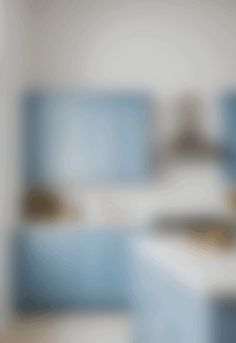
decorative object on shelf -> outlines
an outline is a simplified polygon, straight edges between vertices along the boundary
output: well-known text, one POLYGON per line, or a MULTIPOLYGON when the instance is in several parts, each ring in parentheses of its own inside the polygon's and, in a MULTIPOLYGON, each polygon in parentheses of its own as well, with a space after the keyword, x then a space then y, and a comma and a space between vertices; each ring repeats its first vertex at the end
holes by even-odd
POLYGON ((233 246, 234 240, 232 233, 224 227, 218 226, 213 226, 202 227, 201 229, 197 230, 191 232, 189 237, 191 241, 191 245, 192 244, 207 248, 226 249, 230 248, 233 246))
POLYGON ((186 215, 187 216, 179 215, 170 215, 160 218, 158 228, 156 231, 159 235, 182 235, 187 238, 190 244, 201 247, 206 248, 210 247, 219 249, 228 248, 232 247, 235 241, 235 226, 234 222, 230 218, 208 213, 210 214, 186 215))
POLYGON ((208 157, 206 158, 216 157, 219 151, 219 147, 209 141, 202 133, 202 124, 200 114, 202 110, 202 105, 200 100, 197 96, 193 95, 187 95, 181 98, 180 98, 177 104, 177 124, 175 136, 171 145, 171 149, 174 155, 185 157, 208 157))
POLYGON ((54 190, 47 188, 39 188, 35 187, 28 190, 23 201, 23 208, 24 216, 28 219, 35 221, 43 221, 63 219, 69 220, 78 217, 78 211, 65 201, 62 196, 58 195, 60 194, 54 190))

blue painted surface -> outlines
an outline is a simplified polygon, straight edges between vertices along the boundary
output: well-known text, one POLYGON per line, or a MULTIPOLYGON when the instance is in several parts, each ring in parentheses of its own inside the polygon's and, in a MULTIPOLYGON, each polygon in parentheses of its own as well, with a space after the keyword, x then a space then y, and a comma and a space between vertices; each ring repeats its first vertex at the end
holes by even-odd
POLYGON ((223 135, 223 139, 225 147, 224 156, 223 155, 224 161, 224 167, 226 179, 229 183, 236 183, 236 136, 235 132, 236 128, 236 92, 227 92, 222 98, 221 106, 223 115, 223 126, 224 130, 223 135))
POLYGON ((133 261, 134 268, 133 271, 133 299, 132 304, 134 312, 134 323, 135 343, 154 343, 158 342, 165 343, 231 343, 236 341, 236 301, 232 298, 227 301, 223 299, 214 299, 204 296, 189 286, 186 282, 169 270, 155 259, 151 260, 150 257, 146 259, 143 255, 136 251, 133 261))
POLYGON ((55 227, 44 228, 33 231, 25 231, 18 233, 15 240, 16 244, 17 296, 18 308, 24 311, 33 311, 41 309, 84 308, 104 308, 108 307, 129 308, 130 242, 135 233, 130 234, 129 231, 111 228, 111 231, 104 229, 63 229, 59 230, 55 227))
POLYGON ((213 332, 212 337, 212 343, 228 343, 235 342, 236 340, 236 301, 229 297, 230 298, 224 300, 220 300, 212 304, 212 332, 213 332))
POLYGON ((150 159, 153 123, 152 122, 152 106, 150 97, 146 93, 128 92, 35 92, 27 96, 24 102, 25 106, 26 148, 27 180, 33 184, 61 182, 105 183, 116 182, 144 181, 150 177, 151 171, 150 159))

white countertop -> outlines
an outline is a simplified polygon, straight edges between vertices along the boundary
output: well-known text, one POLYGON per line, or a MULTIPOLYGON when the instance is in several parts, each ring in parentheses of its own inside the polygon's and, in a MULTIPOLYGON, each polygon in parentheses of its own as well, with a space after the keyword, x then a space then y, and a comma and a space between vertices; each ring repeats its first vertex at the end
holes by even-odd
POLYGON ((208 296, 214 297, 235 298, 236 300, 236 246, 226 250, 217 250, 213 248, 205 249, 201 247, 195 246, 188 241, 187 238, 166 236, 164 237, 144 239, 139 241, 136 247, 138 251, 142 253, 144 258, 150 259, 153 263, 157 263, 163 266, 166 270, 171 272, 183 282, 198 291, 208 296))

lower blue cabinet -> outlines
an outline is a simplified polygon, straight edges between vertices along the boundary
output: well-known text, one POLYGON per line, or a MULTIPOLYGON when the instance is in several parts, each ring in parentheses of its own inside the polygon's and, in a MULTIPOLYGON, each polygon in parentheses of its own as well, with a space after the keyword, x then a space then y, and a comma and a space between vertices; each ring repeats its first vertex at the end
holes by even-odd
POLYGON ((231 343, 236 342, 236 296, 232 295, 228 297, 213 297, 194 288, 182 278, 162 262, 154 258, 148 257, 136 249, 133 261, 133 299, 132 299, 134 318, 134 329, 135 343, 200 343, 231 343))
POLYGON ((207 302, 196 294, 174 275, 154 259, 147 258, 143 255, 138 256, 137 251, 134 260, 135 269, 134 273, 133 290, 133 295, 134 331, 135 343, 154 343, 158 342, 165 343, 209 343, 208 337, 210 326, 208 326, 209 314, 209 310, 207 302))
POLYGON ((29 311, 50 308, 66 308, 89 307, 95 308, 106 307, 124 307, 128 306, 128 300, 127 291, 129 282, 128 281, 128 254, 129 234, 123 230, 105 230, 51 230, 25 231, 18 234, 16 240, 16 253, 15 257, 16 265, 16 294, 19 309, 29 311))

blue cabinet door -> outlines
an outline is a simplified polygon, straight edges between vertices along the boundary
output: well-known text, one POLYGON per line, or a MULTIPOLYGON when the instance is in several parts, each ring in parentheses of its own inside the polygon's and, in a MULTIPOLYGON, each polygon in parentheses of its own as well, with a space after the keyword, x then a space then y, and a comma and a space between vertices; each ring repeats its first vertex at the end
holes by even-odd
POLYGON ((126 93, 92 92, 64 92, 52 93, 37 93, 30 96, 26 102, 26 128, 27 144, 26 149, 27 175, 29 183, 66 183, 70 182, 85 183, 99 183, 139 181, 143 181, 150 177, 150 153, 152 137, 152 114, 151 101, 146 94, 131 92, 126 93))
POLYGON ((39 308, 88 307, 124 307, 128 306, 127 296, 128 260, 128 233, 90 230, 61 230, 51 231, 40 231, 20 233, 17 238, 17 262, 18 285, 17 290, 19 306, 30 310, 39 308))
POLYGON ((226 177, 226 181, 230 183, 236 183, 236 133, 235 135, 236 127, 236 93, 229 93, 224 95, 222 102, 223 124, 223 140, 225 145, 224 158, 224 169, 226 177))
POLYGON ((208 335, 211 328, 209 324, 209 305, 200 297, 180 279, 173 274, 160 264, 155 259, 147 258, 137 251, 134 261, 136 266, 134 272, 134 278, 133 285, 134 289, 133 296, 134 324, 134 329, 135 341, 140 343, 145 342, 154 343, 158 342, 167 343, 209 343, 208 335))

